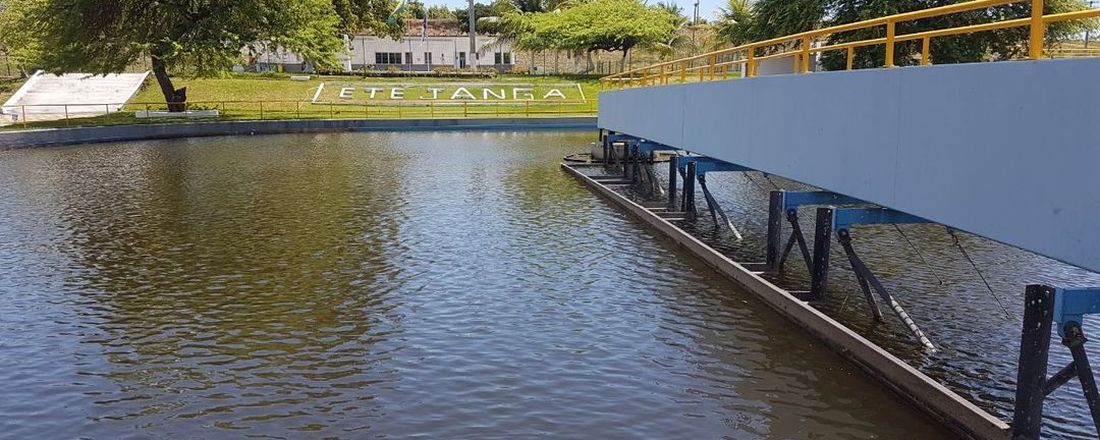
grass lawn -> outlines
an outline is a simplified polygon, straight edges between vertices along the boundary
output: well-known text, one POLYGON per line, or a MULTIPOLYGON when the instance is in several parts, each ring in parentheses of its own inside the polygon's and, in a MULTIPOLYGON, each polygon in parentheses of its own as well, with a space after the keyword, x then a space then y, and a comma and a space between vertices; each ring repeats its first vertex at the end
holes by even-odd
MULTIPOLYGON (((348 76, 324 77, 314 77, 307 81, 293 81, 286 77, 264 77, 256 75, 240 75, 227 78, 211 79, 173 79, 176 87, 188 87, 188 101, 199 103, 230 101, 311 101, 317 89, 322 82, 329 88, 333 84, 392 85, 435 85, 481 83, 491 83, 504 85, 517 84, 528 84, 532 85, 574 83, 579 85, 588 99, 595 99, 599 89, 598 79, 585 77, 580 79, 556 76, 538 77, 506 75, 491 79, 447 78, 367 78, 348 76)), ((164 99, 154 81, 150 79, 146 86, 131 102, 135 104, 163 104, 164 99)))
MULTIPOLYGON (((314 77, 307 81, 293 81, 286 75, 275 76, 243 74, 213 79, 174 79, 175 87, 187 87, 189 101, 195 109, 217 109, 222 113, 218 120, 356 118, 427 118, 541 116, 595 114, 599 84, 598 79, 591 77, 540 77, 505 75, 495 78, 367 78, 347 76, 329 77, 314 77), (562 86, 567 100, 471 102, 435 101, 421 100, 411 96, 401 102, 387 99, 367 100, 365 92, 356 89, 362 96, 345 100, 339 99, 339 90, 344 87, 376 87, 403 86, 422 89, 429 86, 447 87, 447 94, 463 84, 490 84, 494 87, 529 87, 540 96, 552 87, 562 86), (326 85, 317 103, 311 103, 321 83, 326 85)), ((132 112, 145 109, 160 110, 165 108, 164 99, 151 76, 147 83, 120 113, 60 121, 30 121, 26 128, 39 128, 150 123, 189 122, 197 119, 137 119, 132 112)), ((21 129, 24 125, 18 124, 4 129, 21 129)), ((470 90, 480 98, 481 90, 470 90)))

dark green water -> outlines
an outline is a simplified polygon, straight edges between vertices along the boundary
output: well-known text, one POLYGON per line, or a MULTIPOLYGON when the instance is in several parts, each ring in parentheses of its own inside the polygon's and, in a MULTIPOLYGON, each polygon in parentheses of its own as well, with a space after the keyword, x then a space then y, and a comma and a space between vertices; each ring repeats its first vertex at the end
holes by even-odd
POLYGON ((159 141, 0 152, 0 438, 534 438, 921 438, 941 438, 946 432, 739 289, 597 198, 557 168, 562 155, 587 148, 592 132, 467 133, 451 132, 303 135, 159 141))

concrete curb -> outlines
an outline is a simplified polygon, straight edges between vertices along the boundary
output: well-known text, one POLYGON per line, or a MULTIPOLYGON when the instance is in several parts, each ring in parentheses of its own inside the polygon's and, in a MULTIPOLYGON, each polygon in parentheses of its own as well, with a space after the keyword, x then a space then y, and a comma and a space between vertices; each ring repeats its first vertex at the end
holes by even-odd
POLYGON ((32 130, 0 132, 0 150, 74 144, 112 142, 150 139, 269 134, 362 131, 426 131, 449 130, 526 130, 549 129, 596 129, 596 116, 585 117, 499 118, 439 119, 356 119, 310 120, 246 121, 152 124, 32 130))

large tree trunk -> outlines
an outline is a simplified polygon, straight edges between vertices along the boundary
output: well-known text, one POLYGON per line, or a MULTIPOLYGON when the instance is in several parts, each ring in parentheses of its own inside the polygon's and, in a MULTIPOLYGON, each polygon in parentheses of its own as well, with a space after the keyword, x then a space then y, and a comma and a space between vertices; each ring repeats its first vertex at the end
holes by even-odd
POLYGON ((595 68, 593 60, 593 52, 594 51, 590 50, 586 52, 586 62, 587 64, 586 69, 583 73, 587 74, 592 72, 595 68))
POLYGON ((159 58, 153 57, 152 62, 153 72, 167 104, 169 112, 182 112, 186 111, 187 103, 187 88, 175 89, 166 67, 164 63, 159 58))
POLYGON ((624 72, 626 71, 626 67, 628 55, 629 53, 629 49, 624 49, 623 51, 623 55, 620 62, 620 72, 624 72))

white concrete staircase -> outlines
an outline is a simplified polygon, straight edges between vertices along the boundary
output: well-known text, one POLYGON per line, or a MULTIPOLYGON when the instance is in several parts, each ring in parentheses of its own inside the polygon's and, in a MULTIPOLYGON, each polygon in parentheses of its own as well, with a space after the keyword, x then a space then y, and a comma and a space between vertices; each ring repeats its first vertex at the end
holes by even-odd
POLYGON ((21 115, 25 113, 29 119, 47 119, 64 118, 66 114, 73 116, 99 115, 116 112, 137 93, 149 73, 131 73, 97 76, 81 73, 72 73, 59 76, 38 71, 0 108, 0 112, 11 115, 21 115))

